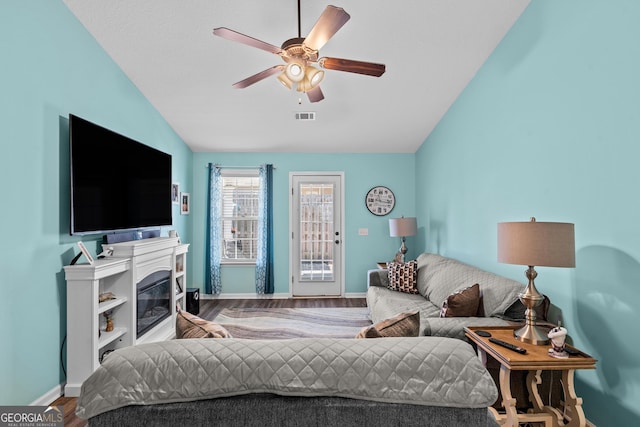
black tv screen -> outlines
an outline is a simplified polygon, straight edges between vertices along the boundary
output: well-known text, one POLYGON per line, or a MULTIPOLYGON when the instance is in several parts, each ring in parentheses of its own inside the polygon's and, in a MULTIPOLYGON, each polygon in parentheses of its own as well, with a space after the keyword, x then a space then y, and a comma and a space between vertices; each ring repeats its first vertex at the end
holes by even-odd
POLYGON ((70 141, 71 223, 70 234, 75 235, 105 233, 129 230, 140 230, 172 224, 171 179, 171 156, 165 153, 83 119, 74 115, 69 114, 70 141))

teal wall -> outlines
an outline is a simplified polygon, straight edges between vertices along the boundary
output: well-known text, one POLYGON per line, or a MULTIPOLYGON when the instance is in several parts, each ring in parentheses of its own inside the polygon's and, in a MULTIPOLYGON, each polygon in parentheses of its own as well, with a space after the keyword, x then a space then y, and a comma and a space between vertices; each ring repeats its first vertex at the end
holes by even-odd
MULTIPOLYGON (((344 171, 345 203, 344 246, 346 263, 345 268, 346 293, 364 293, 366 289, 366 270, 376 267, 376 261, 391 260, 400 244, 400 240, 389 236, 388 218, 415 215, 414 154, 328 154, 306 153, 297 154, 287 153, 194 153, 193 189, 191 211, 194 226, 190 257, 193 272, 190 281, 193 286, 203 288, 205 273, 205 243, 206 197, 208 181, 208 163, 215 163, 228 166, 255 166, 266 163, 274 164, 274 223, 275 293, 289 293, 289 180, 289 172, 304 171, 344 171), (397 200, 395 208, 389 216, 377 217, 368 212, 364 202, 365 195, 374 185, 384 185, 394 191, 397 200), (368 228, 369 235, 363 237, 358 234, 359 228, 368 228)), ((223 294, 255 293, 255 267, 223 266, 222 277, 223 294)), ((408 238, 407 244, 411 252, 412 238, 408 238)))
MULTIPOLYGON (((189 188, 191 184, 191 152, 157 112, 59 0, 4 0, 0 6, 0 137, 0 177, 3 187, 0 229, 0 263, 3 276, 0 282, 4 305, 0 311, 0 405, 29 404, 65 381, 60 362, 60 350, 66 331, 66 295, 63 268, 78 251, 75 243, 80 239, 69 236, 68 113, 75 114, 172 154, 174 179, 189 188)), ((180 216, 176 205, 173 225, 189 240, 191 229, 188 216, 180 216)), ((84 241, 94 254, 98 251, 97 238, 85 237, 84 241)), ((95 167, 103 167, 97 152, 95 167)), ((105 179, 113 172, 105 167, 105 179)))
POLYGON ((524 282, 524 267, 500 264, 496 260, 496 223, 503 221, 526 221, 533 215, 540 221, 575 222, 577 265, 575 269, 538 268, 537 285, 560 310, 573 342, 598 359, 597 371, 582 371, 577 374, 577 393, 584 398, 586 416, 598 426, 627 426, 640 424, 640 337, 637 326, 640 321, 640 312, 634 304, 640 300, 640 200, 638 196, 640 145, 640 25, 640 2, 633 0, 606 2, 595 0, 533 1, 416 155, 417 214, 427 233, 421 244, 425 249, 447 255, 524 282))

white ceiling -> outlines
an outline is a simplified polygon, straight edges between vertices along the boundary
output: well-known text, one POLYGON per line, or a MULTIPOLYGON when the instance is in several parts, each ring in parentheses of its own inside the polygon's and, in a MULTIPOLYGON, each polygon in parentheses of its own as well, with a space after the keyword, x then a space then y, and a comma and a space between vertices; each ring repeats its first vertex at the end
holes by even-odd
MULTIPOLYGON (((380 78, 327 70, 321 87, 326 99, 311 105, 305 95, 286 90, 273 76, 244 89, 232 89, 232 83, 283 62, 277 55, 211 35, 214 27, 226 27, 277 46, 298 34, 297 0, 63 0, 67 6, 193 151, 264 152, 377 152, 412 153, 416 151, 526 7, 531 0, 334 0, 333 5, 344 8, 352 17, 321 50, 321 56, 345 58, 386 64, 386 73, 380 78), (304 122, 293 120, 297 111, 316 111, 317 120, 304 122)), ((301 35, 305 37, 328 3, 309 0, 301 0, 301 35)))

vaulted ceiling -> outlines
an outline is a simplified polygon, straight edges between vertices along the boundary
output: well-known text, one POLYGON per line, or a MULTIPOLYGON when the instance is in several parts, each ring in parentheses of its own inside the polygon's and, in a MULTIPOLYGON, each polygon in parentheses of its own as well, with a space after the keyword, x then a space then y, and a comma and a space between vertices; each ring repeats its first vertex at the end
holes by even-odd
MULTIPOLYGON (((272 76, 244 89, 234 89, 232 84, 258 72, 283 63, 280 56, 212 35, 213 27, 226 27, 277 46, 298 34, 298 4, 296 0, 63 0, 70 10, 193 151, 260 152, 415 152, 437 124, 527 6, 530 0, 333 0, 333 5, 344 9, 352 17, 321 50, 320 55, 386 64, 386 72, 379 78, 327 69, 321 87, 326 99, 312 104, 305 95, 285 88, 272 76), (315 121, 296 121, 295 112, 317 112, 315 121)), ((309 0, 301 0, 301 34, 306 36, 328 3, 309 0)))

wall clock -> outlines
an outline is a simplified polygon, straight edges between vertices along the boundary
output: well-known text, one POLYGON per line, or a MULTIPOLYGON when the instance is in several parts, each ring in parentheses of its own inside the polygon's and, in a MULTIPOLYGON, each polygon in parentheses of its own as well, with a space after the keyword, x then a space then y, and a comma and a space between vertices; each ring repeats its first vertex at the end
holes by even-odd
POLYGON ((373 214, 379 216, 383 216, 389 214, 393 209, 395 205, 395 195, 389 188, 382 186, 377 186, 370 189, 365 198, 365 203, 369 211, 373 214))

